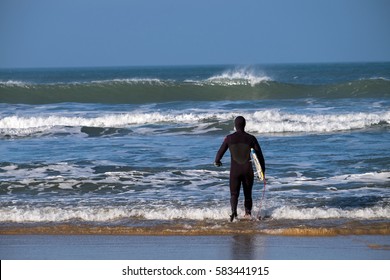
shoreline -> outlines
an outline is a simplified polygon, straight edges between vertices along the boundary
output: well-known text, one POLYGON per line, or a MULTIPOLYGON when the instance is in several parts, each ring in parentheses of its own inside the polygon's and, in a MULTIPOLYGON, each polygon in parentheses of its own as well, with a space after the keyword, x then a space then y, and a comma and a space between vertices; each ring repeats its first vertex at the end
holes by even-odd
POLYGON ((343 223, 338 225, 324 224, 319 225, 309 223, 297 225, 260 224, 249 221, 238 221, 240 222, 218 224, 202 222, 189 225, 185 223, 181 224, 176 222, 164 224, 144 226, 116 225, 94 225, 83 223, 80 224, 68 223, 32 225, 27 224, 15 225, 0 225, 0 236, 3 235, 117 235, 132 236, 136 235, 145 236, 214 236, 239 235, 284 236, 290 236, 307 237, 314 236, 325 237, 329 236, 364 235, 386 235, 390 236, 390 223, 386 222, 354 223, 343 223))

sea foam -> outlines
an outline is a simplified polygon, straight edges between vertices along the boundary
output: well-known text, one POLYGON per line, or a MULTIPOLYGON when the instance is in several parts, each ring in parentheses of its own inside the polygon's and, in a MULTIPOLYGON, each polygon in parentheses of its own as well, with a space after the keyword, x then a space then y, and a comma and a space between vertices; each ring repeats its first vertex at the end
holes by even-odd
POLYGON ((275 219, 292 219, 303 220, 326 219, 338 219, 342 218, 353 219, 378 219, 382 218, 389 219, 390 217, 390 207, 384 207, 376 206, 368 208, 356 209, 347 210, 349 209, 331 208, 322 208, 318 207, 310 208, 298 208, 294 206, 284 206, 277 209, 272 212, 271 217, 275 219))

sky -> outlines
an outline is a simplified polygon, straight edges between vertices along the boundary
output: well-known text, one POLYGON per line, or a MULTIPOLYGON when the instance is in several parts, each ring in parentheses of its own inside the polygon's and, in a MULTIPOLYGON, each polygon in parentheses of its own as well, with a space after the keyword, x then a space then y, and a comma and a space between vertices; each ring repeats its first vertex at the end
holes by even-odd
POLYGON ((316 63, 390 61, 390 0, 207 0, 0 0, 0 68, 127 66, 236 64, 243 65, 281 63, 316 63))

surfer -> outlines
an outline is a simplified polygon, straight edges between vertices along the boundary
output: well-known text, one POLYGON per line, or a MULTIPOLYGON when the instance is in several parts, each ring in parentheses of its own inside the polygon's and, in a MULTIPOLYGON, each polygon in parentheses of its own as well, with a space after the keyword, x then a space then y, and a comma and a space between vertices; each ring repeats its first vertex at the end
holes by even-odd
POLYGON ((234 122, 236 132, 226 136, 222 144, 215 157, 214 165, 218 167, 222 165, 221 160, 228 148, 229 149, 231 156, 230 176, 229 181, 231 198, 230 199, 232 213, 230 216, 230 221, 233 221, 237 216, 237 207, 241 184, 243 185, 244 196, 245 218, 250 218, 252 207, 252 190, 254 179, 254 174, 251 161, 250 160, 250 151, 252 147, 254 149, 262 167, 264 175, 265 173, 265 163, 261 148, 256 138, 252 135, 245 132, 246 119, 243 116, 237 116, 234 122))

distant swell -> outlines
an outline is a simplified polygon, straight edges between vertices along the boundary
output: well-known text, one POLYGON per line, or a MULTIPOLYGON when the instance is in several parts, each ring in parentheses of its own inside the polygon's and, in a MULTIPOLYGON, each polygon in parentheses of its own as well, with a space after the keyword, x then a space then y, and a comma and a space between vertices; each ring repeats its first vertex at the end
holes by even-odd
POLYGON ((267 77, 240 76, 236 78, 233 74, 226 74, 199 81, 177 81, 153 79, 119 79, 87 82, 87 83, 32 84, 16 81, 10 81, 0 82, 0 103, 45 104, 66 102, 118 104, 123 103, 136 104, 156 102, 189 101, 249 100, 277 99, 316 98, 352 98, 356 97, 367 98, 384 98, 390 96, 390 81, 383 78, 360 80, 347 83, 328 85, 307 85, 282 83, 274 81, 267 77))

